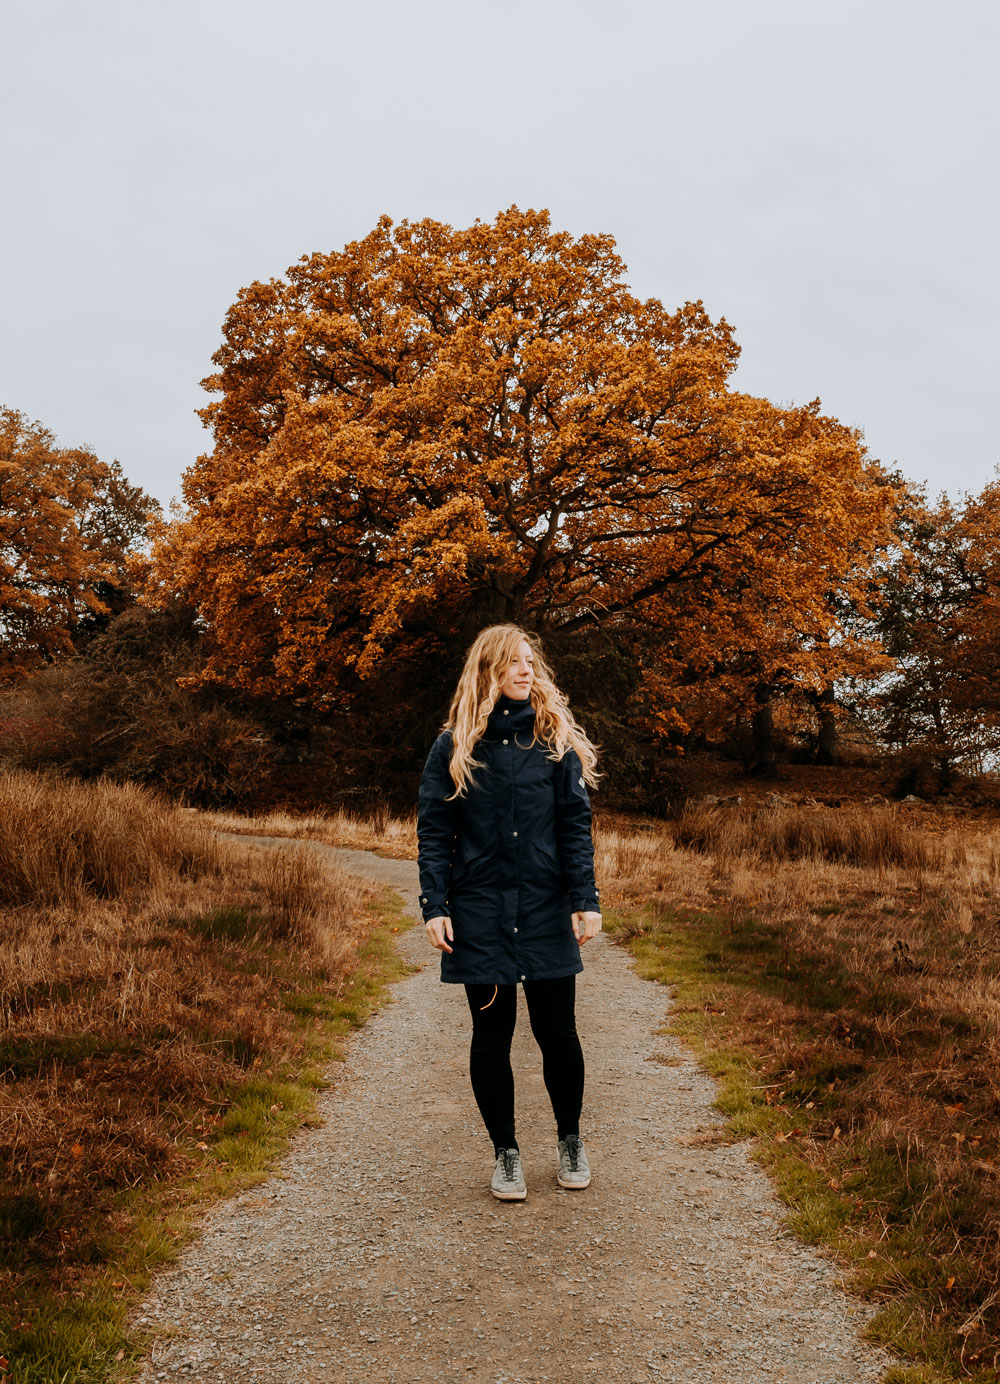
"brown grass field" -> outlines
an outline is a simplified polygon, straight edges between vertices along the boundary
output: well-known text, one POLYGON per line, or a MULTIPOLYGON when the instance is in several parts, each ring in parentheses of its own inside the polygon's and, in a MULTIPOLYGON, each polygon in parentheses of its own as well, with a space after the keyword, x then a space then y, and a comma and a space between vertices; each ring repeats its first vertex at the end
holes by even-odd
POLYGON ((384 978, 399 971, 388 940, 390 911, 380 892, 299 848, 281 853, 221 842, 203 824, 135 787, 65 782, 20 774, 0 774, 0 1150, 0 1379, 35 1384, 104 1378, 133 1353, 124 1314, 155 1264, 169 1258, 186 1233, 199 1198, 226 1192, 259 1175, 296 1125, 307 1119, 312 1091, 323 1083, 317 1064, 339 1055, 335 1040, 366 1019, 384 978))
MULTIPOLYGON (((853 1289, 881 1305, 872 1333, 913 1363, 892 1377, 910 1384, 1000 1379, 1000 826, 993 810, 956 814, 880 802, 776 803, 759 793, 729 807, 687 806, 670 822, 597 813, 595 842, 607 933, 635 955, 640 972, 673 989, 671 1031, 682 1036, 717 1077, 728 1138, 748 1138, 788 1204, 790 1227, 844 1264, 853 1289)), ((88 1330, 89 1367, 53 1378, 101 1379, 135 1348, 106 1296, 129 1298, 121 1263, 132 1262, 137 1283, 186 1231, 171 1224, 170 1197, 193 1205, 192 1177, 215 1195, 267 1165, 284 1124, 302 1121, 314 1029, 365 1018, 356 996, 373 901, 365 886, 302 855, 277 855, 218 841, 205 827, 314 839, 415 859, 415 818, 355 819, 343 813, 246 817, 175 810, 134 789, 53 785, 25 776, 0 780, 0 812, 15 825, 0 845, 2 1149, 9 1171, 0 1211, 14 1246, 0 1282, 20 1296, 8 1326, 27 1364, 7 1376, 27 1383, 49 1378, 25 1348, 53 1309, 38 1283, 55 1282, 61 1312, 79 1301, 60 1359, 76 1366, 88 1330), (104 1317, 89 1309, 102 1283, 104 1317)))

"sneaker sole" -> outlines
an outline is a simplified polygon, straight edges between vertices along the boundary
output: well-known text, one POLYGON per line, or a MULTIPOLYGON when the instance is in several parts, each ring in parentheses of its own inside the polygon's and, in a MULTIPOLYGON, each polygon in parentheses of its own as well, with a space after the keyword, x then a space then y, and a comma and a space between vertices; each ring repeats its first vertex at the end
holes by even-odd
POLYGON ((564 1181, 561 1177, 557 1175, 557 1180, 560 1186, 567 1189, 576 1190, 581 1190, 589 1186, 591 1180, 589 1176, 585 1182, 581 1181, 564 1181))
POLYGON ((522 1200, 526 1198, 526 1190, 522 1191, 506 1192, 499 1192, 491 1188, 492 1195, 496 1198, 502 1200, 522 1200))

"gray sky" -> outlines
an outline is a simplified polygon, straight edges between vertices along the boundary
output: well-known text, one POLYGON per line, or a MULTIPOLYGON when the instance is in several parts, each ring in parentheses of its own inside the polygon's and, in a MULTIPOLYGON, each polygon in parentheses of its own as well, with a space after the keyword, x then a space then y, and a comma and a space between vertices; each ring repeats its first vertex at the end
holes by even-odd
POLYGON ((863 429, 870 453, 938 492, 979 491, 1000 461, 991 403, 997 375, 997 68, 1000 7, 986 0, 604 0, 383 0, 378 5, 315 0, 0 0, 2 162, 7 210, 0 219, 0 400, 49 426, 64 445, 88 443, 165 502, 207 440, 194 415, 226 310, 243 284, 279 275, 303 253, 336 248, 371 229, 380 214, 466 225, 510 205, 550 208, 556 228, 613 234, 635 290, 673 307, 693 298, 734 325, 743 353, 734 386, 788 404, 820 397, 825 411, 863 429))

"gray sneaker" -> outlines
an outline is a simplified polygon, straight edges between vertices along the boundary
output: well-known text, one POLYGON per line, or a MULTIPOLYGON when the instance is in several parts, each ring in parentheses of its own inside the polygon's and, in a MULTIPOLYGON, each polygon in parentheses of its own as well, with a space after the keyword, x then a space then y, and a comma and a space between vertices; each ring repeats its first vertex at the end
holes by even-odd
POLYGON ((579 1135, 569 1135, 566 1140, 558 1140, 559 1165, 557 1179, 560 1186, 572 1189, 581 1189, 587 1187, 591 1179, 591 1175, 582 1140, 579 1135))
POLYGON ((504 1148, 499 1151, 496 1158, 496 1165, 491 1184, 492 1194, 500 1200, 520 1200, 526 1198, 526 1186, 521 1164, 520 1151, 516 1148, 504 1148))

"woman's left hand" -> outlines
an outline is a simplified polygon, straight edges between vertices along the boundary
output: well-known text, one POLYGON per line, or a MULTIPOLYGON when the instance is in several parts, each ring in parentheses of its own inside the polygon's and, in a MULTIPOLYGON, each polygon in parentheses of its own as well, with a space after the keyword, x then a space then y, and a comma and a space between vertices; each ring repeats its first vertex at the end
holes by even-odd
POLYGON ((599 912, 581 911, 572 912, 572 922, 574 934, 581 947, 588 940, 601 930, 602 922, 602 916, 599 912))

